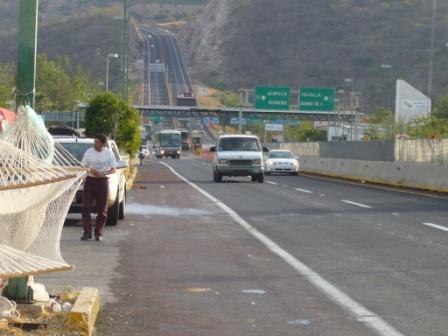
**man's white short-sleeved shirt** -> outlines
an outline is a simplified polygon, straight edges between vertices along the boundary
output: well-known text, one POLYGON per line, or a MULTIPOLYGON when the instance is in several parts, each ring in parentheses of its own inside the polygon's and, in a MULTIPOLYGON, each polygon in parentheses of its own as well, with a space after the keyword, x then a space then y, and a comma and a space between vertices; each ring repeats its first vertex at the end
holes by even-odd
POLYGON ((89 148, 85 153, 81 162, 83 166, 89 168, 93 168, 97 170, 102 173, 106 172, 113 168, 117 168, 117 163, 113 152, 109 148, 105 148, 100 152, 93 148, 89 148))

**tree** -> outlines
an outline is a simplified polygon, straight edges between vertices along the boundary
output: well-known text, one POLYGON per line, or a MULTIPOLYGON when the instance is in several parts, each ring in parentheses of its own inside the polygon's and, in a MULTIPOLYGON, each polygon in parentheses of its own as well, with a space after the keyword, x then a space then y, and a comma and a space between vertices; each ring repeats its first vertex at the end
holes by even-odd
POLYGON ((364 135, 366 135, 370 141, 381 140, 387 140, 395 138, 395 125, 394 116, 392 112, 388 109, 383 107, 377 109, 374 114, 369 115, 364 118, 364 122, 369 125, 364 135))
POLYGON ((120 148, 125 151, 132 157, 137 153, 141 141, 140 134, 140 120, 139 111, 135 109, 124 103, 123 102, 122 111, 119 118, 118 129, 116 139, 117 143, 120 148))
POLYGON ((86 111, 85 117, 86 133, 87 136, 94 136, 97 134, 104 134, 107 136, 115 136, 118 128, 118 121, 120 118, 121 111, 123 104, 118 96, 110 92, 105 92, 94 97, 91 101, 89 106, 86 111))
POLYGON ((433 115, 429 115, 431 116, 419 117, 414 119, 412 123, 414 127, 410 127, 410 134, 412 138, 444 138, 448 137, 448 119, 440 119, 433 115))
POLYGON ((448 96, 444 96, 439 98, 433 112, 434 116, 441 119, 448 119, 448 96))
POLYGON ((9 107, 9 103, 13 98, 12 92, 14 85, 13 68, 12 64, 0 64, 0 106, 9 107))
POLYGON ((137 151, 140 144, 140 121, 139 112, 120 99, 118 96, 110 92, 105 92, 94 97, 91 101, 85 115, 86 131, 86 136, 94 136, 100 133, 111 137, 117 141, 119 148, 127 152, 132 157, 137 151))
POLYGON ((287 126, 285 129, 285 135, 286 141, 294 142, 325 141, 326 139, 325 132, 320 131, 315 129, 313 123, 308 121, 303 121, 298 127, 292 126, 287 126))
POLYGON ((44 54, 40 54, 37 58, 36 87, 37 91, 36 96, 36 111, 55 110, 64 111, 72 110, 75 101, 87 101, 90 95, 96 93, 98 89, 91 75, 78 66, 76 67, 72 66, 69 56, 58 56, 51 60, 44 54))

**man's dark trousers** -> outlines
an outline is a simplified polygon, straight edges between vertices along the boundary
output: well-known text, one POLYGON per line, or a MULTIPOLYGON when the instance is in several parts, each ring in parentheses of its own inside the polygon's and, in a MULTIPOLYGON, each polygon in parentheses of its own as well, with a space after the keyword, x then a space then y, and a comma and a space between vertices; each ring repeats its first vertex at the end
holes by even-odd
POLYGON ((95 199, 97 212, 95 232, 95 236, 102 236, 105 223, 107 218, 108 204, 108 178, 99 178, 87 177, 84 185, 83 194, 83 202, 82 215, 84 234, 91 235, 92 233, 92 224, 91 217, 93 200, 94 201, 95 199))

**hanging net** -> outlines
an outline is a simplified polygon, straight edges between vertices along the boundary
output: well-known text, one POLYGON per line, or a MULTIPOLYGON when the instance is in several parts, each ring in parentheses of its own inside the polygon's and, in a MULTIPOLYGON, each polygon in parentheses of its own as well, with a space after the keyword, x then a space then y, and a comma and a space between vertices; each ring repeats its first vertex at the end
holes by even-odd
POLYGON ((60 240, 62 229, 66 215, 84 173, 76 159, 71 156, 61 147, 55 146, 52 137, 47 133, 39 116, 31 109, 21 107, 15 124, 0 138, 0 278, 6 278, 67 269, 71 267, 63 260, 60 251, 60 240), (17 249, 21 253, 14 253, 17 249))

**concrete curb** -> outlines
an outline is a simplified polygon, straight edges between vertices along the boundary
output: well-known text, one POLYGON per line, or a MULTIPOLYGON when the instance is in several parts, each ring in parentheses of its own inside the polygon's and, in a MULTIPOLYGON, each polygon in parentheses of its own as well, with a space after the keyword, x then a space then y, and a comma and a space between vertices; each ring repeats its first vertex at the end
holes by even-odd
POLYGON ((84 287, 81 292, 74 305, 69 315, 67 322, 67 327, 71 329, 76 330, 82 334, 88 335, 92 335, 97 317, 100 309, 100 297, 98 289, 90 287, 84 287))
POLYGON ((132 174, 128 176, 128 177, 126 181, 126 190, 131 190, 134 184, 136 176, 138 172, 138 169, 135 165, 132 174))

